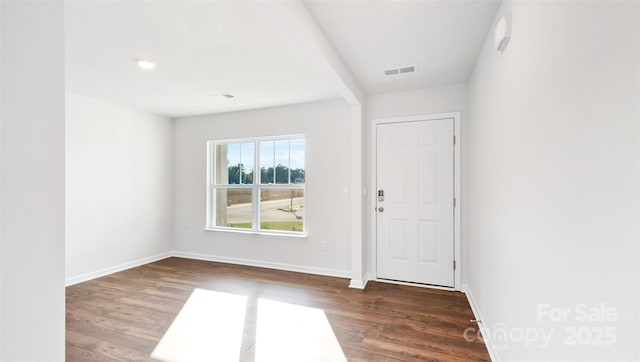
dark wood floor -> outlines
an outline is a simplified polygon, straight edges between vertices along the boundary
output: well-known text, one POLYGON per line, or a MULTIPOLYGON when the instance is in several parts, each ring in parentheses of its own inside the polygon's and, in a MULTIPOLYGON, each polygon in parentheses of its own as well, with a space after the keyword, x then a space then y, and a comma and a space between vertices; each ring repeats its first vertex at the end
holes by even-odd
MULTIPOLYGON (((382 283, 370 282, 364 291, 348 289, 348 280, 297 273, 178 258, 169 258, 163 260, 69 287, 66 291, 66 354, 68 361, 138 361, 153 360, 152 354, 178 314, 196 289, 247 296, 248 310, 256 305, 256 300, 271 300, 315 310, 322 310, 339 345, 335 343, 348 361, 477 361, 490 360, 483 341, 467 342, 462 335, 473 316, 465 296, 461 293, 382 283)), ((249 313, 244 317, 241 348, 234 359, 251 361, 261 359, 256 357, 256 328, 260 328, 254 314, 249 313)), ((288 360, 332 360, 335 358, 303 355, 288 360)), ((288 351, 280 350, 284 357, 288 351)))

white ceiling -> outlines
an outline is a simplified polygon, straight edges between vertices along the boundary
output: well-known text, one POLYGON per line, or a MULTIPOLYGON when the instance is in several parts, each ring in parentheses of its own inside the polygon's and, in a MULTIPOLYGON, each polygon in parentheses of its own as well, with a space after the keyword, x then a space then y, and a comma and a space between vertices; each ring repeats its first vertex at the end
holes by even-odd
POLYGON ((341 56, 363 88, 368 94, 463 83, 468 81, 480 50, 499 5, 499 1, 454 0, 442 1, 427 0, 419 1, 389 1, 308 1, 307 5, 327 37, 341 56), (384 76, 384 69, 408 66, 417 65, 417 73, 393 76, 384 76))
POLYGON ((68 90, 167 116, 174 117, 266 107, 339 97, 335 75, 326 63, 317 57, 317 50, 298 32, 279 2, 163 1, 132 2, 128 1, 84 2, 70 1, 65 4, 67 84, 68 90), (135 58, 151 60, 159 64, 154 71, 142 71, 134 63, 135 58), (232 93, 236 98, 211 97, 212 93, 232 93))
MULTIPOLYGON (((175 117, 259 108, 341 97, 344 86, 322 54, 321 47, 291 17, 279 1, 103 1, 70 1, 65 4, 67 90, 163 115, 175 117), (156 70, 144 71, 135 66, 135 59, 147 59, 158 63, 156 70), (226 92, 236 95, 232 100, 210 95, 226 92)), ((367 93, 375 93, 466 82, 497 9, 497 2, 467 1, 421 1, 411 2, 388 0, 382 1, 311 1, 306 5, 325 35, 367 93), (416 64, 418 73, 391 78, 382 76, 385 68, 416 64)))

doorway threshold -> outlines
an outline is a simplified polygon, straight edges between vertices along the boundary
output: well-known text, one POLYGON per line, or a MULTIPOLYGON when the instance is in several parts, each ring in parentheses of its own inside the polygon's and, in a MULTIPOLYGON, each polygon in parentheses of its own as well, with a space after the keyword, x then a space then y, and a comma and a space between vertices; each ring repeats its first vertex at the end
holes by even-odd
POLYGON ((409 282, 397 280, 380 278, 377 278, 373 281, 385 283, 402 285, 434 289, 450 291, 460 291, 454 287, 437 285, 420 283, 413 282, 409 282))

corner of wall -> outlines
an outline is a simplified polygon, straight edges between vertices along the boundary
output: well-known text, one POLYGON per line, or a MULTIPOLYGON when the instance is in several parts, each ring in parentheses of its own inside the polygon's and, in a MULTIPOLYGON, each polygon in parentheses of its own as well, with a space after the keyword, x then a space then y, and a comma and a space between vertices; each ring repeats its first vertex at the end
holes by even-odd
MULTIPOLYGON (((482 313, 481 312, 470 288, 468 284, 462 284, 461 289, 460 289, 466 296, 475 318, 476 323, 478 329, 481 334, 486 347, 490 357, 492 361, 497 362, 501 361, 498 354, 497 355, 497 350, 493 343, 490 333, 483 321, 482 313)), ((472 332, 476 332, 475 330, 472 332)))

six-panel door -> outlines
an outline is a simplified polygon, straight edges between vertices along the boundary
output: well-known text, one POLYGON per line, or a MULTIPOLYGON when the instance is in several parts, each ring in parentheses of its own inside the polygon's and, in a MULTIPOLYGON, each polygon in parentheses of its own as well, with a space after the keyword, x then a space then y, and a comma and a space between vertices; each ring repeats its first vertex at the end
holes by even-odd
POLYGON ((454 140, 454 119, 436 120, 383 124, 377 125, 377 190, 384 191, 383 201, 377 200, 377 278, 454 287, 454 140))

